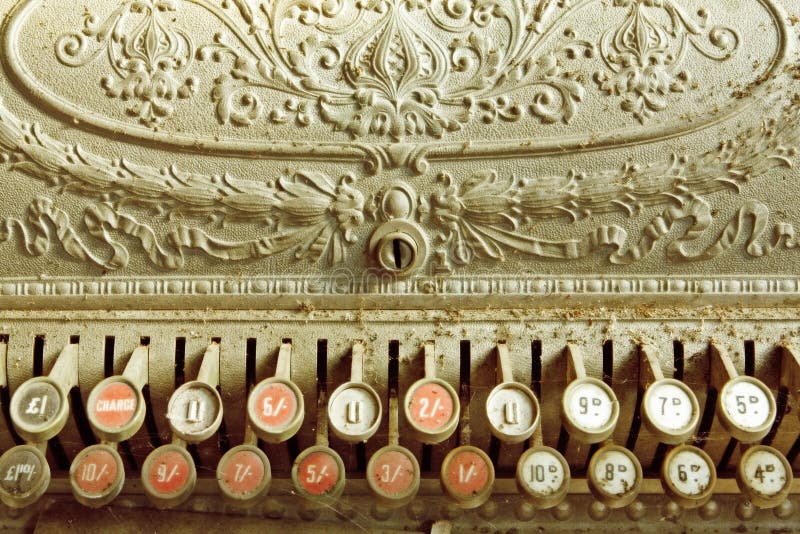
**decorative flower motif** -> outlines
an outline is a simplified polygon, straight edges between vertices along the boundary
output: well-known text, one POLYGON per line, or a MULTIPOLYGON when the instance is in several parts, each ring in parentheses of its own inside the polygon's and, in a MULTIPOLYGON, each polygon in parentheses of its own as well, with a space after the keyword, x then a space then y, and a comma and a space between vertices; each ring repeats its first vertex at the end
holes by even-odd
POLYGON ((630 8, 629 14, 623 25, 615 32, 607 32, 601 42, 601 54, 612 73, 597 72, 595 78, 601 89, 612 95, 622 96, 621 108, 643 123, 655 113, 666 109, 668 105, 667 95, 671 93, 681 93, 687 90, 690 74, 681 68, 680 62, 684 55, 682 51, 688 41, 706 56, 719 60, 727 59, 738 46, 739 38, 732 29, 714 27, 707 36, 716 51, 711 51, 699 43, 697 39, 702 33, 706 20, 696 23, 672 0, 614 0, 614 6, 630 8), (668 28, 655 21, 650 13, 651 9, 665 9, 670 16, 673 26, 668 28))
POLYGON ((127 111, 138 118, 144 124, 155 127, 174 112, 175 100, 191 98, 198 90, 198 80, 194 76, 181 79, 180 74, 188 70, 194 56, 194 47, 190 38, 183 30, 176 28, 165 18, 165 14, 176 12, 179 0, 126 0, 103 22, 88 13, 85 17, 83 30, 79 33, 64 34, 56 44, 56 53, 59 60, 71 67, 84 66, 92 61, 105 50, 115 74, 102 79, 101 84, 108 96, 134 102, 127 111), (100 42, 100 47, 93 51, 89 50, 88 37, 100 42))

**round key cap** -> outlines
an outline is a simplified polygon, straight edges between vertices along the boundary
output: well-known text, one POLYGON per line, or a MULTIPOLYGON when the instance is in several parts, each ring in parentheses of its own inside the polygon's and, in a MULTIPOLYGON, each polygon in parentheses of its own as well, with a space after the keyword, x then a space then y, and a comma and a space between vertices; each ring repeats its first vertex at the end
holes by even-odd
POLYGON ((724 428, 735 438, 744 443, 753 443, 760 440, 768 434, 773 424, 776 414, 776 405, 772 393, 762 381, 749 376, 738 376, 724 384, 720 392, 717 407, 717 413, 724 428))
POLYGON ((98 444, 83 449, 74 459, 70 468, 70 484, 74 497, 82 504, 89 507, 96 508, 103 506, 111 502, 120 492, 123 486, 125 478, 124 468, 120 457, 115 449, 105 444, 98 444))
POLYGON ((743 453, 736 471, 736 480, 741 492, 755 505, 761 508, 773 508, 783 503, 789 494, 793 480, 793 474, 791 466, 783 454, 771 447, 762 445, 757 445, 749 448, 743 453))
POLYGON ((562 421, 569 434, 584 443, 598 443, 605 440, 613 433, 619 417, 619 405, 616 395, 608 385, 597 379, 588 377, 581 379, 574 380, 569 384, 562 397, 562 421))
POLYGON ((220 490, 226 502, 236 507, 245 508, 259 503, 268 493, 271 482, 271 470, 268 458, 261 450, 256 447, 248 445, 240 445, 229 450, 221 459, 217 468, 217 479, 220 490))
POLYGON ((323 446, 313 446, 303 451, 296 459, 293 465, 291 475, 295 487, 301 495, 313 501, 327 502, 340 496, 344 490, 345 482, 345 468, 342 459, 333 449, 323 446))
POLYGON ((419 488, 420 482, 420 469, 416 458, 409 450, 403 447, 390 445, 382 448, 371 457, 367 467, 367 481, 370 488, 377 497, 385 504, 392 506, 401 506, 413 500, 419 488))
POLYGON ((145 493, 157 508, 164 509, 175 507, 183 503, 192 495, 196 482, 196 472, 194 462, 187 450, 183 447, 171 444, 160 447, 150 453, 145 460, 142 469, 142 483, 145 493))
POLYGON ((588 477, 589 487, 591 492, 597 500, 610 508, 622 508, 633 502, 639 494, 643 477, 641 465, 636 456, 629 450, 617 445, 608 445, 599 449, 592 457, 589 464, 588 477))
POLYGON ((681 445, 671 450, 666 456, 662 464, 661 475, 662 486, 667 494, 682 507, 689 509, 700 507, 711 499, 717 478, 715 465, 707 453, 697 447, 688 445, 681 445))
POLYGON ((455 502, 460 508, 469 509, 478 507, 485 503, 491 495, 495 477, 494 465, 484 451, 472 446, 461 446, 451 451, 445 458, 441 467, 441 483, 444 490, 455 502))
POLYGON ((649 386, 645 392, 642 404, 642 413, 644 424, 661 442, 676 445, 684 442, 692 436, 698 424, 700 415, 699 404, 693 391, 683 382, 673 379, 663 379, 655 382, 649 386))
POLYGON ((451 384, 439 379, 423 379, 412 384, 405 397, 404 408, 405 417, 413 429, 418 440, 426 444, 437 444, 449 438, 457 427, 460 414, 460 403, 457 395, 451 384))
POLYGON ((120 376, 108 377, 98 384, 90 393, 87 404, 88 418, 93 429, 98 436, 106 441, 117 442, 126 440, 133 436, 140 428, 145 418, 145 406, 142 392, 125 378, 120 376))
POLYGON ((0 458, 0 499, 3 503, 12 508, 23 508, 36 502, 47 490, 50 480, 50 469, 44 454, 36 447, 32 445, 20 445, 7 450, 0 458))
POLYGON ((506 382, 496 386, 490 393, 486 402, 486 411, 491 433, 505 443, 514 444, 523 442, 531 436, 539 425, 540 419, 539 403, 532 391, 522 384, 514 382, 506 382))
POLYGON ((167 417, 170 427, 175 435, 190 443, 198 443, 207 439, 217 431, 222 421, 222 402, 218 391, 204 382, 192 381, 183 385, 173 393, 168 404, 167 417))
POLYGON ((13 424, 19 435, 27 441, 34 442, 44 442, 58 434, 63 428, 66 423, 69 413, 69 406, 65 394, 53 380, 47 377, 35 377, 25 382, 14 392, 10 404, 10 411, 13 424))
POLYGON ((366 441, 376 432, 380 424, 382 411, 381 401, 375 390, 369 385, 359 382, 348 382, 338 387, 329 398, 328 409, 328 416, 331 428, 337 436, 347 442, 354 443, 366 441))
POLYGON ((304 416, 304 399, 298 387, 292 381, 274 377, 265 380, 256 385, 251 392, 248 399, 248 420, 256 434, 265 441, 271 443, 281 443, 296 434, 302 424, 304 416))
POLYGON ((521 493, 526 494, 537 509, 548 509, 559 505, 567 495, 570 483, 570 468, 564 457, 556 450, 549 447, 540 446, 528 449, 522 455, 517 463, 516 478, 517 486, 521 493))

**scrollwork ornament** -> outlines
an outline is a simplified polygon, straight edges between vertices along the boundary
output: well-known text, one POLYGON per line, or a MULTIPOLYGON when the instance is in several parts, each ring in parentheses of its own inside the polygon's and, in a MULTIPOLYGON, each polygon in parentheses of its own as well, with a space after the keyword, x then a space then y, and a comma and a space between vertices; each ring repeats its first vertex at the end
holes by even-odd
POLYGON ((614 0, 614 5, 628 10, 628 17, 618 29, 606 31, 600 42, 600 53, 609 71, 598 71, 594 76, 601 89, 611 95, 622 96, 621 108, 643 123, 656 113, 665 110, 668 105, 667 95, 671 93, 683 93, 690 87, 691 75, 683 66, 687 47, 693 47, 706 57, 718 61, 725 61, 739 48, 740 36, 733 28, 714 26, 707 31, 709 14, 704 8, 699 13, 700 21, 689 16, 676 0, 614 0), (667 13, 671 26, 666 26, 656 20, 655 15, 658 10, 667 13))
POLYGON ((176 11, 183 0, 126 0, 104 20, 87 13, 84 18, 84 26, 81 31, 62 35, 56 43, 56 57, 69 67, 79 67, 89 64, 104 52, 114 73, 101 79, 101 86, 108 96, 134 102, 126 111, 148 126, 157 126, 174 113, 176 100, 189 98, 197 93, 199 82, 195 76, 185 76, 191 65, 195 54, 193 41, 186 31, 173 25, 169 17, 176 11))
POLYGON ((108 96, 134 102, 127 110, 146 125, 157 126, 174 113, 176 101, 196 95, 200 81, 191 73, 195 59, 220 63, 223 68, 212 84, 211 97, 219 123, 247 128, 262 121, 304 127, 321 122, 358 140, 377 138, 403 143, 410 138, 441 138, 463 129, 476 119, 488 124, 533 118, 543 124, 570 123, 587 97, 587 80, 592 75, 570 62, 579 56, 596 60, 591 67, 599 90, 622 98, 621 108, 642 122, 668 107, 670 94, 692 89, 691 75, 684 65, 690 48, 712 61, 726 61, 739 48, 740 36, 735 29, 711 24, 707 9, 690 15, 678 0, 613 0, 613 7, 628 10, 625 19, 598 38, 579 38, 567 22, 579 10, 566 1, 467 0, 229 0, 219 3, 208 0, 192 0, 193 9, 200 7, 222 24, 210 41, 197 45, 179 23, 185 0, 125 0, 105 20, 87 13, 82 31, 62 35, 55 47, 59 61, 74 68, 88 65, 105 51, 113 73, 100 82, 108 96))

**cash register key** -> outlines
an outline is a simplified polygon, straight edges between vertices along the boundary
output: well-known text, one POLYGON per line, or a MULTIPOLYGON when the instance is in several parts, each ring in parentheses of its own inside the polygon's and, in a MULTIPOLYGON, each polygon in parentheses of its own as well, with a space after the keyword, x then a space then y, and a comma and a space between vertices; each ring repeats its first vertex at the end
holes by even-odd
POLYGON ((0 458, 0 499, 3 503, 12 508, 24 508, 36 502, 47 491, 50 480, 50 469, 44 454, 36 447, 32 445, 20 445, 7 450, 0 458))
POLYGON ((367 441, 376 432, 380 425, 382 410, 380 398, 372 387, 362 382, 348 382, 340 386, 331 394, 328 405, 328 417, 333 433, 343 440, 352 443, 367 441))
POLYGON ((113 447, 103 444, 99 444, 85 448, 76 456, 71 465, 69 473, 72 492, 78 502, 93 509, 106 505, 115 499, 122 489, 125 479, 124 468, 120 456, 113 447))
POLYGON ((540 422, 539 403, 532 391, 524 385, 514 382, 505 382, 496 386, 490 393, 486 402, 486 412, 490 430, 494 436, 506 443, 513 444, 520 443, 526 440, 534 433, 540 422))
POLYGON ((724 427, 733 437, 744 443, 753 443, 759 441, 769 433, 775 419, 777 410, 775 401, 772 393, 762 381, 749 376, 739 376, 724 383, 719 395, 717 412, 724 427))
POLYGON ((587 377, 571 381, 564 393, 562 399, 562 421, 571 436, 584 443, 598 443, 605 440, 614 432, 619 416, 619 403, 614 392, 607 384, 595 378, 587 377))
POLYGON ((192 458, 186 448, 171 443, 160 447, 150 453, 145 460, 142 469, 142 482, 145 493, 157 508, 163 509, 172 508, 185 502, 192 495, 196 482, 196 469, 192 458))
POLYGON ((379 450, 371 457, 367 467, 367 481, 370 488, 383 504, 390 506, 399 506, 409 503, 417 494, 420 484, 420 469, 416 458, 409 450, 401 446, 389 445, 379 450))
POLYGON ((442 464, 440 478, 443 489, 455 502, 458 507, 465 509, 477 508, 486 502, 491 495, 495 477, 494 467, 491 461, 484 451, 472 446, 461 446, 451 451, 445 458, 442 464))
POLYGON ((697 447, 689 445, 681 445, 669 451, 662 464, 661 475, 662 486, 667 494, 680 506, 687 509, 699 508, 711 499, 717 478, 715 465, 707 453, 697 447))
POLYGON ((312 501, 327 503, 341 495, 345 485, 345 467, 341 458, 332 448, 317 445, 304 450, 296 459, 293 465, 291 475, 296 490, 303 496, 312 501))
POLYGON ((167 417, 170 426, 174 434, 185 441, 191 443, 198 443, 207 439, 216 432, 222 421, 222 402, 218 391, 213 387, 201 381, 192 381, 183 385, 173 393, 168 404, 167 417))
POLYGON ((589 463, 588 480, 590 491, 599 502, 608 507, 613 509, 625 507, 633 502, 638 495, 641 487, 643 476, 641 465, 636 456, 626 448, 614 444, 604 446, 595 452, 589 463))
POLYGON ((783 454, 772 447, 761 445, 757 445, 749 448, 743 453, 739 462, 736 473, 737 484, 745 497, 756 506, 763 508, 773 508, 782 504, 788 497, 793 481, 793 472, 791 466, 783 454))
POLYGON ((540 446, 531 448, 524 452, 518 461, 516 473, 517 486, 521 493, 527 496, 536 509, 547 509, 555 507, 562 503, 568 493, 570 484, 570 468, 564 457, 556 450, 549 447, 540 446))
POLYGON ((108 377, 98 384, 90 393, 87 404, 89 421, 96 434, 101 438, 110 442, 118 442, 126 440, 133 436, 141 426, 145 417, 145 405, 141 391, 122 376, 108 377))
POLYGON ((63 428, 68 418, 69 412, 69 407, 65 394, 50 377, 36 377, 25 382, 15 391, 10 403, 10 412, 15 429, 26 441, 35 442, 44 442, 57 435, 63 428))
POLYGON ((460 413, 460 404, 457 394, 450 384, 440 379, 430 378, 424 378, 412 384, 405 397, 404 408, 405 417, 411 426, 418 440, 426 444, 437 444, 449 438, 455 430, 458 424, 460 413))
POLYGON ((221 492, 226 502, 238 508, 246 508, 261 502, 268 492, 271 484, 271 472, 270 463, 266 455, 259 448, 249 445, 240 445, 229 450, 221 459, 217 468, 217 481, 221 492))
POLYGON ((693 391, 683 382, 673 379, 661 379, 652 383, 645 392, 642 404, 642 415, 645 426, 663 443, 677 445, 686 441, 692 436, 698 424, 700 415, 699 404, 693 391))
POLYGON ((280 443, 294 436, 302 424, 304 417, 304 402, 302 394, 297 386, 293 382, 280 378, 275 377, 264 380, 255 386, 248 397, 248 420, 255 433, 262 439, 270 443, 280 443))

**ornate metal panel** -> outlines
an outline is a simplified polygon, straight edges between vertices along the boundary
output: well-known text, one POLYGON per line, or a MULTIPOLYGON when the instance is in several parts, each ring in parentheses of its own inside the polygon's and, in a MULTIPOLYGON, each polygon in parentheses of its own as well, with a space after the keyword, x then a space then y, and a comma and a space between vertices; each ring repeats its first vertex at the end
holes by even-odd
POLYGON ((795 226, 800 216, 793 195, 798 124, 797 24, 790 4, 771 0, 724 3, 689 0, 539 1, 379 0, 373 1, 137 0, 82 5, 31 0, 5 4, 0 142, 7 194, 1 197, 3 297, 125 295, 167 303, 172 296, 288 294, 504 295, 521 297, 567 293, 677 296, 696 293, 797 296, 795 226))

